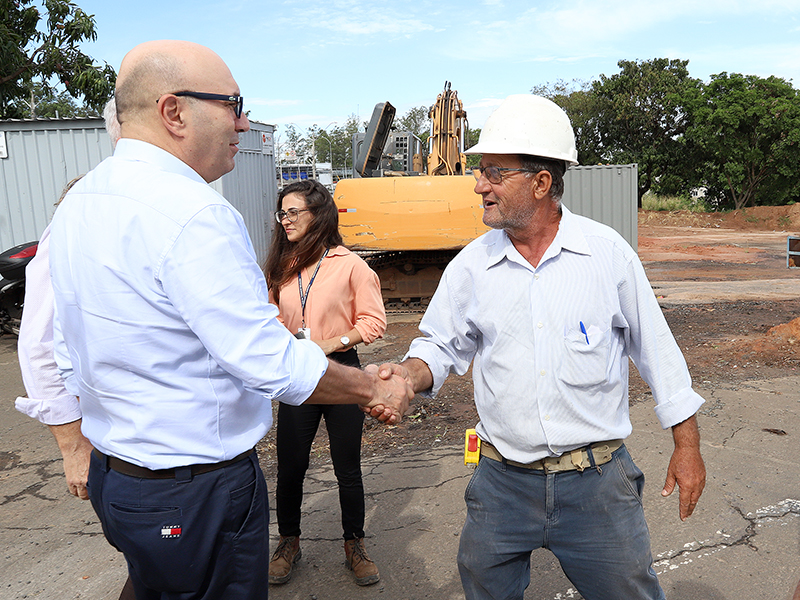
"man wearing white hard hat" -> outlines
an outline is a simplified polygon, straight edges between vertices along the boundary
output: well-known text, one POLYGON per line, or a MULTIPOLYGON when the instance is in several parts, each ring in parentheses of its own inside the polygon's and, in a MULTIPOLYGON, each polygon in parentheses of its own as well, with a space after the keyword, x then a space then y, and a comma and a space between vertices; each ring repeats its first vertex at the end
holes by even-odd
POLYGON ((632 359, 654 394, 656 415, 663 428, 671 428, 675 444, 662 493, 666 497, 679 485, 679 516, 684 521, 693 511, 705 485, 705 469, 700 452, 696 412, 704 400, 693 390, 687 366, 663 316, 635 250, 613 229, 572 213, 561 204, 564 170, 578 163, 573 131, 565 111, 544 97, 517 95, 508 97, 487 120, 478 143, 466 153, 482 155, 475 191, 483 197, 483 222, 494 229, 472 242, 449 265, 419 327, 424 336, 414 340, 402 365, 382 365, 380 374, 401 373, 420 394, 435 396, 450 372, 464 374, 473 361, 474 395, 479 415, 480 461, 465 493, 468 512, 460 542, 458 564, 466 599, 521 599, 530 581, 530 553, 543 546, 554 552, 567 576, 585 599, 664 599, 664 594, 655 575, 641 497, 644 480, 622 441, 632 432, 628 403, 628 359, 632 359))

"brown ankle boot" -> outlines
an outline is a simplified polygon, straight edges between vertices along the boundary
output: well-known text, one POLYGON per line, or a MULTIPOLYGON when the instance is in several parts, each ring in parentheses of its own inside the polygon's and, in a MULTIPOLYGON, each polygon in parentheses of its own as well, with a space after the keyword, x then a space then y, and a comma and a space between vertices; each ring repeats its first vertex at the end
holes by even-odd
POLYGON ((269 566, 269 575, 268 580, 270 584, 283 584, 289 581, 291 577, 293 566, 301 557, 301 552, 299 544, 299 539, 296 535, 287 537, 281 536, 279 543, 272 556, 269 566))
POLYGON ((377 566, 368 556, 364 548, 363 541, 363 537, 345 541, 344 547, 346 556, 346 563, 349 569, 353 571, 358 585, 364 586, 373 584, 379 581, 380 577, 377 566))

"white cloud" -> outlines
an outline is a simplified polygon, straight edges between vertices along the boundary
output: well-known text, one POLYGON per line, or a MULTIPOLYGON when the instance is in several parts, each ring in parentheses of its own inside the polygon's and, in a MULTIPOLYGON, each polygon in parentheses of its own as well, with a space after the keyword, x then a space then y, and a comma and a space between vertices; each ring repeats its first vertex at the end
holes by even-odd
MULTIPOLYGON (((652 45, 654 52, 660 54, 657 44, 671 37, 681 39, 688 28, 705 23, 713 30, 705 34, 725 34, 725 29, 732 20, 742 22, 747 18, 768 19, 772 10, 779 10, 784 21, 789 14, 800 15, 800 3, 787 0, 768 0, 758 3, 724 0, 709 0, 703 4, 692 0, 655 1, 639 0, 614 0, 602 2, 587 0, 579 0, 571 3, 541 2, 533 7, 526 3, 520 5, 520 10, 500 10, 501 18, 491 21, 492 12, 486 12, 486 19, 474 20, 466 25, 470 33, 470 56, 477 60, 507 60, 519 63, 561 61, 573 62, 590 58, 606 57, 621 58, 649 58, 649 56, 629 56, 625 49, 630 41, 650 36, 647 45, 652 45)), ((448 57, 454 58, 462 49, 452 47, 446 50, 448 57)))
POLYGON ((388 10, 385 6, 357 0, 333 0, 325 2, 321 1, 307 2, 288 2, 284 3, 291 9, 278 17, 276 31, 280 32, 282 28, 299 29, 321 29, 336 33, 335 38, 327 38, 324 43, 344 44, 362 41, 364 37, 373 38, 387 35, 391 38, 412 36, 424 32, 435 31, 435 25, 413 15, 413 8, 405 5, 401 11, 395 7, 388 10), (348 39, 348 36, 357 36, 359 40, 348 39))

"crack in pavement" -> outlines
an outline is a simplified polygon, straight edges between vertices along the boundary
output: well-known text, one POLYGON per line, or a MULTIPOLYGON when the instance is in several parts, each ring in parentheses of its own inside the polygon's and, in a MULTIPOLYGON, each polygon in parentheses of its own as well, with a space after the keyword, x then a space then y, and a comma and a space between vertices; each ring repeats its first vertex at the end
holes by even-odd
MULTIPOLYGON (((14 466, 16 472, 13 476, 28 474, 32 468, 35 474, 40 480, 11 495, 4 495, 0 501, 0 507, 29 497, 36 498, 50 502, 58 502, 61 498, 50 498, 38 492, 48 484, 52 478, 63 477, 63 472, 59 471, 55 472, 51 472, 47 469, 55 463, 61 462, 61 459, 50 460, 23 464, 18 464, 14 466)), ((7 480, 10 477, 4 477, 3 480, 7 480)))
POLYGON ((745 427, 744 425, 733 430, 730 434, 730 435, 723 439, 722 444, 723 447, 727 445, 727 443, 733 439, 738 432, 746 428, 745 427))
MULTIPOLYGON (((792 515, 800 517, 800 500, 790 498, 779 502, 775 505, 767 506, 745 514, 739 507, 729 501, 729 506, 748 524, 741 536, 735 540, 727 540, 713 543, 709 540, 701 542, 690 542, 684 545, 684 550, 670 550, 657 555, 654 566, 657 575, 676 569, 683 565, 693 562, 693 558, 708 556, 731 547, 746 546, 757 553, 759 549, 754 540, 758 533, 758 527, 763 524, 779 520, 792 515), (676 560, 680 561, 675 565, 676 560)), ((716 533, 726 538, 733 537, 721 530, 716 533)))

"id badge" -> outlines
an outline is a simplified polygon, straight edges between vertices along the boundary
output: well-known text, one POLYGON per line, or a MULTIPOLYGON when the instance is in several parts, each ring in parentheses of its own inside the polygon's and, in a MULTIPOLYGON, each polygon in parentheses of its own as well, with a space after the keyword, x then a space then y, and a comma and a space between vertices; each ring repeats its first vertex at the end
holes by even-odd
POLYGON ((299 328, 297 334, 294 336, 299 339, 305 339, 310 340, 311 338, 311 333, 310 328, 301 328, 303 327, 299 328))

